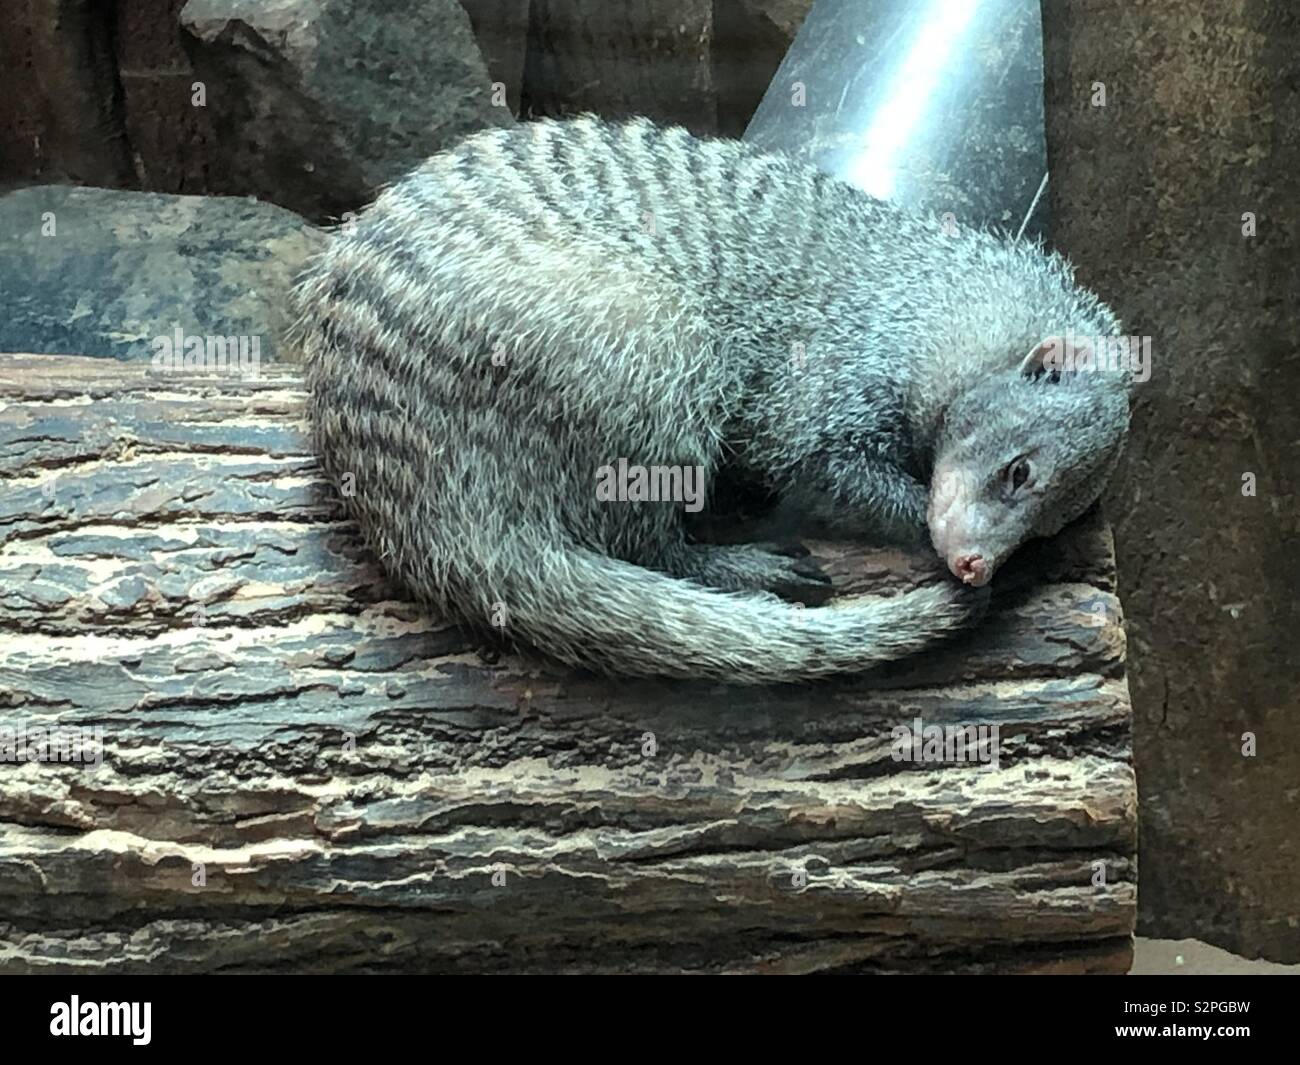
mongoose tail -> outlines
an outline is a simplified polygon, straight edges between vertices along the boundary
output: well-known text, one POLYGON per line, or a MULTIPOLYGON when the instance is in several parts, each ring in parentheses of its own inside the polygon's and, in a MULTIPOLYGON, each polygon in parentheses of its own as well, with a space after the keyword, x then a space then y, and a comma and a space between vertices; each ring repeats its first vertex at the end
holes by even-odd
POLYGON ((767 596, 719 592, 580 548, 528 565, 528 572, 548 579, 532 579, 522 569, 504 576, 507 634, 516 633, 564 663, 612 675, 705 678, 740 684, 769 684, 812 680, 859 671, 921 650, 969 624, 983 611, 988 596, 950 582, 840 608, 803 608, 767 596))

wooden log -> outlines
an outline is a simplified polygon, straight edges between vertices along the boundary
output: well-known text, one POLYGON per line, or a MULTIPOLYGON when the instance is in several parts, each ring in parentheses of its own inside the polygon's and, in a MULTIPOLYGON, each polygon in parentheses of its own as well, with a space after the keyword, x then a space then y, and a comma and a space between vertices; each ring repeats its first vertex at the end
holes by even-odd
MULTIPOLYGON (((1123 972, 1129 966, 1135 903, 1135 794, 1122 626, 1107 526, 1095 512, 1051 542, 1028 546, 999 581, 993 611, 980 628, 924 658, 837 683, 752 690, 716 684, 596 679, 484 647, 394 594, 318 475, 305 435, 300 377, 292 367, 266 366, 256 378, 161 374, 142 364, 17 354, 0 357, 0 722, 31 737, 37 729, 103 729, 102 763, 0 762, 0 972, 382 971, 1123 972), (922 724, 999 726, 996 765, 896 761, 892 728, 922 724)), ((936 576, 927 560, 843 545, 817 545, 843 593, 890 592, 936 576)))

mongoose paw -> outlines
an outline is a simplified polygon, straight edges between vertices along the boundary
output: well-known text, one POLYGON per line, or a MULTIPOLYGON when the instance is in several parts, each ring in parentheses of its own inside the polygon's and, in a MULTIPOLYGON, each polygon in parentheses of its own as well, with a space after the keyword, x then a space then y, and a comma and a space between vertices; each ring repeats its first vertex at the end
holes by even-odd
POLYGON ((806 606, 817 606, 826 602, 834 594, 832 580, 812 558, 799 558, 788 563, 774 578, 765 589, 788 601, 801 603, 806 606))
POLYGON ((684 564, 674 571, 707 586, 726 591, 764 592, 809 606, 824 603, 833 593, 831 580, 802 545, 750 543, 729 545, 694 545, 684 557, 684 564))

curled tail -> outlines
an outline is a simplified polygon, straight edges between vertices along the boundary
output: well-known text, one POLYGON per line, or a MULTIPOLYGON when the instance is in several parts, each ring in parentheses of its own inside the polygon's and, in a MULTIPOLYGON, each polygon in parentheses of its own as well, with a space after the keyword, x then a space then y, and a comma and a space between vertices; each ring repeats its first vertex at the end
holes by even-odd
POLYGON ((555 552, 543 565, 503 575, 508 631, 565 663, 612 675, 716 679, 741 684, 769 684, 801 681, 857 672, 920 650, 970 623, 982 612, 987 596, 950 582, 840 608, 803 609, 768 596, 717 591, 586 550, 555 552))

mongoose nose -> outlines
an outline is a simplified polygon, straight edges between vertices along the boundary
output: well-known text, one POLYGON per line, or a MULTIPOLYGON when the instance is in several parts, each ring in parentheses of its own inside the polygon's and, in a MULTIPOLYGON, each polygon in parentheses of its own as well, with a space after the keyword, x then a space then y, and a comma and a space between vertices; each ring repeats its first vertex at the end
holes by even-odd
POLYGON ((984 558, 977 554, 966 554, 957 556, 950 565, 952 572, 964 582, 978 588, 988 581, 988 567, 984 558))

